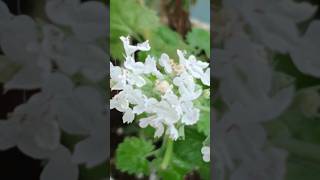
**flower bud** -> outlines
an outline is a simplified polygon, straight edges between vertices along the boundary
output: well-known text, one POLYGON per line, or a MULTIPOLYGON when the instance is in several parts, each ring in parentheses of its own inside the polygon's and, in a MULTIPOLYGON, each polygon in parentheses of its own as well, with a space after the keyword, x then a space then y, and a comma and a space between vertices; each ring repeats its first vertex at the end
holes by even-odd
POLYGON ((205 99, 210 99, 210 89, 207 89, 203 90, 203 95, 205 99))
POLYGON ((161 81, 157 80, 156 83, 156 87, 155 87, 157 91, 161 92, 162 93, 168 92, 167 91, 170 87, 169 83, 166 81, 165 80, 161 81))
POLYGON ((175 74, 179 75, 186 70, 184 68, 183 65, 175 63, 173 59, 170 59, 170 64, 175 74))

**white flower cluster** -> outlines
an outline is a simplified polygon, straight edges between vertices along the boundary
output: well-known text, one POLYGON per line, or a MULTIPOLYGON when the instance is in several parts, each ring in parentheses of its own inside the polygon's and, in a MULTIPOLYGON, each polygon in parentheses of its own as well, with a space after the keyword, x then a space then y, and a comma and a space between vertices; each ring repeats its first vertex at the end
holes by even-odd
POLYGON ((154 136, 159 138, 166 132, 171 139, 175 140, 179 138, 178 127, 185 125, 192 125, 198 122, 200 110, 193 105, 193 101, 197 99, 202 93, 202 87, 196 83, 197 78, 203 85, 210 86, 210 71, 209 64, 198 60, 192 55, 186 58, 186 53, 177 49, 177 54, 179 58, 179 63, 175 63, 167 54, 162 54, 158 60, 150 55, 147 56, 144 63, 135 61, 135 51, 148 51, 150 48, 148 41, 135 45, 131 45, 129 37, 122 37, 121 38, 125 51, 125 61, 123 67, 115 66, 110 62, 111 90, 122 90, 110 100, 110 109, 115 109, 124 113, 123 118, 123 123, 131 123, 135 118, 135 116, 146 112, 147 116, 139 120, 139 126, 143 128, 150 126, 156 129, 154 136), (155 89, 143 90, 150 85, 155 89), (152 82, 151 77, 156 78, 156 82, 152 82), (154 91, 154 93, 148 96, 149 92, 146 91, 154 91), (155 97, 158 92, 160 97, 155 97))

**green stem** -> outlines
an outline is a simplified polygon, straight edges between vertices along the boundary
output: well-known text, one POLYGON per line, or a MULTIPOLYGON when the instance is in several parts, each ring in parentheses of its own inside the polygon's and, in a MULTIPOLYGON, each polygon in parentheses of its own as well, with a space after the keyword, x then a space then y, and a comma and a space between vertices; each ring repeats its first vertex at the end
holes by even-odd
POLYGON ((156 150, 151 152, 146 155, 148 158, 148 156, 157 155, 160 151, 160 149, 158 149, 156 150))
POLYGON ((289 151, 290 153, 301 156, 302 157, 313 160, 320 161, 320 153, 319 155, 320 150, 320 146, 316 144, 314 144, 291 138, 277 138, 272 140, 272 142, 277 146, 281 148, 283 148, 289 151))
POLYGON ((174 143, 172 139, 168 138, 166 144, 166 149, 165 153, 164 158, 161 164, 161 167, 164 171, 168 166, 170 161, 173 153, 173 143, 174 143))

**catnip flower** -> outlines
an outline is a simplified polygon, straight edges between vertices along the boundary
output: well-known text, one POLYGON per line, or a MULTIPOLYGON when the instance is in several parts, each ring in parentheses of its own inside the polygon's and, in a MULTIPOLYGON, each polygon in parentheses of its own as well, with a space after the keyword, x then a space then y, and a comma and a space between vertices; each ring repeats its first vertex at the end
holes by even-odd
POLYGON ((168 55, 166 54, 162 54, 159 60, 159 64, 163 67, 164 67, 166 73, 172 73, 172 67, 170 63, 170 59, 168 55))
POLYGON ((142 43, 135 45, 137 46, 130 45, 130 38, 129 36, 125 37, 121 36, 120 38, 124 45, 125 52, 127 57, 132 56, 135 52, 139 50, 142 51, 149 51, 150 49, 150 47, 148 41, 146 41, 142 43))
POLYGON ((198 61, 194 55, 189 56, 189 57, 187 60, 185 57, 186 52, 180 51, 182 50, 177 50, 177 55, 178 53, 180 65, 183 65, 187 70, 193 77, 197 79, 201 79, 202 83, 209 86, 210 85, 210 81, 208 81, 208 80, 210 76, 210 69, 206 67, 210 66, 209 65, 209 63, 200 61, 198 61), (207 70, 204 70, 205 69, 207 70))
POLYGON ((203 159, 203 161, 208 162, 210 162, 210 147, 209 146, 205 146, 203 147, 202 147, 201 151, 203 159))
POLYGON ((202 93, 202 85, 196 83, 195 79, 200 79, 204 85, 210 85, 210 69, 207 63, 196 60, 195 56, 190 56, 187 60, 184 53, 178 49, 177 52, 180 59, 178 64, 173 61, 167 54, 163 53, 159 59, 150 55, 147 56, 144 62, 135 61, 134 53, 138 51, 147 51, 151 49, 149 45, 148 41, 135 45, 130 45, 130 38, 121 36, 125 52, 125 61, 123 66, 115 66, 110 62, 111 90, 121 90, 110 101, 110 109, 115 109, 123 113, 123 123, 132 123, 137 115, 143 115, 143 117, 138 119, 138 123, 141 128, 145 128, 149 126, 155 129, 154 137, 159 138, 165 134, 174 140, 178 139, 180 135, 178 129, 182 126, 194 125, 199 121, 200 110, 194 106, 193 101, 197 100, 202 93))

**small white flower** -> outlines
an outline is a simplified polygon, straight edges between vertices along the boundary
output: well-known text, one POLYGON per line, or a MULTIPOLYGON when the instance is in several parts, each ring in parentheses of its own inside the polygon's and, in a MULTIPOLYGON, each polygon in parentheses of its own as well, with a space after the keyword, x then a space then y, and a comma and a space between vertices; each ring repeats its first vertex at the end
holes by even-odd
POLYGON ((111 85, 111 90, 121 90, 125 87, 126 83, 126 77, 121 68, 117 66, 113 66, 113 65, 110 61, 110 69, 111 85))
POLYGON ((130 39, 128 35, 127 37, 121 36, 120 39, 122 40, 124 47, 126 55, 127 56, 132 56, 135 52, 139 50, 142 51, 148 51, 150 50, 150 46, 149 45, 148 40, 142 43, 137 44, 136 46, 132 45, 130 45, 130 39))
POLYGON ((177 86, 179 87, 179 91, 181 95, 181 99, 186 100, 193 100, 197 98, 201 95, 202 92, 201 89, 200 89, 196 91, 195 88, 195 83, 192 76, 191 77, 188 73, 184 72, 179 76, 175 78, 174 77, 173 83, 177 86))
POLYGON ((135 86, 142 87, 146 83, 143 77, 129 70, 127 70, 123 69, 118 66, 115 66, 110 63, 110 67, 111 85, 111 90, 123 90, 127 84, 127 83, 131 85, 137 85, 135 86))
POLYGON ((150 56, 151 55, 148 55, 145 61, 144 68, 144 73, 148 74, 152 73, 151 74, 155 75, 158 79, 162 79, 163 77, 163 76, 159 70, 158 70, 156 66, 156 62, 155 58, 150 56))
POLYGON ((170 59, 168 55, 164 53, 163 53, 160 58, 159 60, 159 64, 163 67, 164 67, 166 73, 172 73, 172 68, 170 63, 170 59))
POLYGON ((209 64, 205 62, 199 61, 197 60, 195 56, 191 55, 188 60, 185 65, 186 69, 192 74, 192 76, 198 79, 199 79, 203 76, 204 72, 204 69, 208 67, 209 64))
POLYGON ((208 86, 210 86, 210 68, 207 68, 202 77, 201 78, 202 83, 208 86))
POLYGON ((131 86, 126 86, 124 90, 121 92, 124 92, 126 95, 126 97, 130 104, 132 104, 136 105, 144 103, 144 101, 145 97, 140 89, 135 89, 131 86))
POLYGON ((110 109, 114 109, 114 108, 119 111, 121 112, 125 112, 129 107, 129 103, 127 99, 124 91, 121 91, 121 92, 115 95, 110 101, 110 109))
POLYGON ((178 116, 182 115, 183 111, 182 113, 181 100, 182 99, 178 99, 180 98, 175 94, 173 92, 170 88, 162 97, 162 99, 167 101, 176 112, 178 116))
POLYGON ((130 56, 127 56, 125 61, 124 63, 124 67, 130 70, 135 74, 142 74, 145 70, 145 65, 141 62, 135 62, 134 58, 130 56))
POLYGON ((144 97, 143 99, 143 103, 141 103, 137 104, 134 108, 133 106, 133 112, 137 114, 140 114, 144 112, 148 112, 148 113, 152 112, 152 109, 155 104, 159 102, 154 98, 150 98, 144 97))
POLYGON ((132 110, 132 108, 131 110, 130 108, 126 110, 123 116, 123 123, 131 123, 134 119, 134 114, 132 110))
POLYGON ((110 109, 114 109, 114 108, 121 112, 124 112, 123 118, 123 122, 126 123, 131 123, 134 119, 134 113, 133 111, 129 106, 128 96, 130 98, 128 95, 129 94, 125 91, 121 91, 121 92, 114 96, 110 101, 110 109))
POLYGON ((154 137, 158 138, 162 136, 164 132, 164 127, 162 123, 158 122, 157 122, 151 126, 157 129, 156 130, 154 136, 154 137))
POLYGON ((157 118, 154 114, 154 116, 152 116, 140 119, 139 121, 139 125, 141 128, 145 128, 151 124, 152 120, 156 119, 157 118))
POLYGON ((202 146, 201 152, 203 156, 203 160, 206 162, 210 162, 210 147, 208 146, 204 146, 203 148, 202 146))
POLYGON ((209 65, 210 64, 205 62, 199 61, 197 60, 195 56, 191 55, 190 57, 189 55, 188 61, 185 57, 185 53, 179 50, 177 50, 177 53, 179 57, 179 63, 184 66, 187 71, 195 78, 198 79, 202 79, 204 75, 204 69, 208 67, 209 65))
POLYGON ((139 124, 139 125, 141 128, 145 128, 150 125, 152 127, 156 129, 154 136, 155 137, 160 137, 162 136, 164 132, 164 128, 163 124, 162 124, 160 119, 155 115, 145 118, 140 119, 139 124))
POLYGON ((182 117, 181 122, 187 125, 192 125, 196 123, 199 119, 200 111, 199 109, 194 108, 192 102, 188 101, 189 102, 183 102, 181 106, 184 113, 182 117))
POLYGON ((179 135, 178 131, 173 124, 169 124, 168 127, 166 134, 167 133, 171 139, 176 140, 178 139, 179 135))
POLYGON ((139 87, 141 87, 145 85, 146 83, 145 79, 143 78, 144 77, 137 74, 132 73, 134 72, 126 71, 127 75, 126 78, 127 76, 127 82, 131 85, 135 85, 139 87))
POLYGON ((166 124, 171 124, 175 123, 179 121, 180 117, 176 110, 172 108, 171 104, 167 101, 163 100, 156 104, 155 105, 153 110, 159 117, 160 118, 164 120, 162 121, 166 124))

